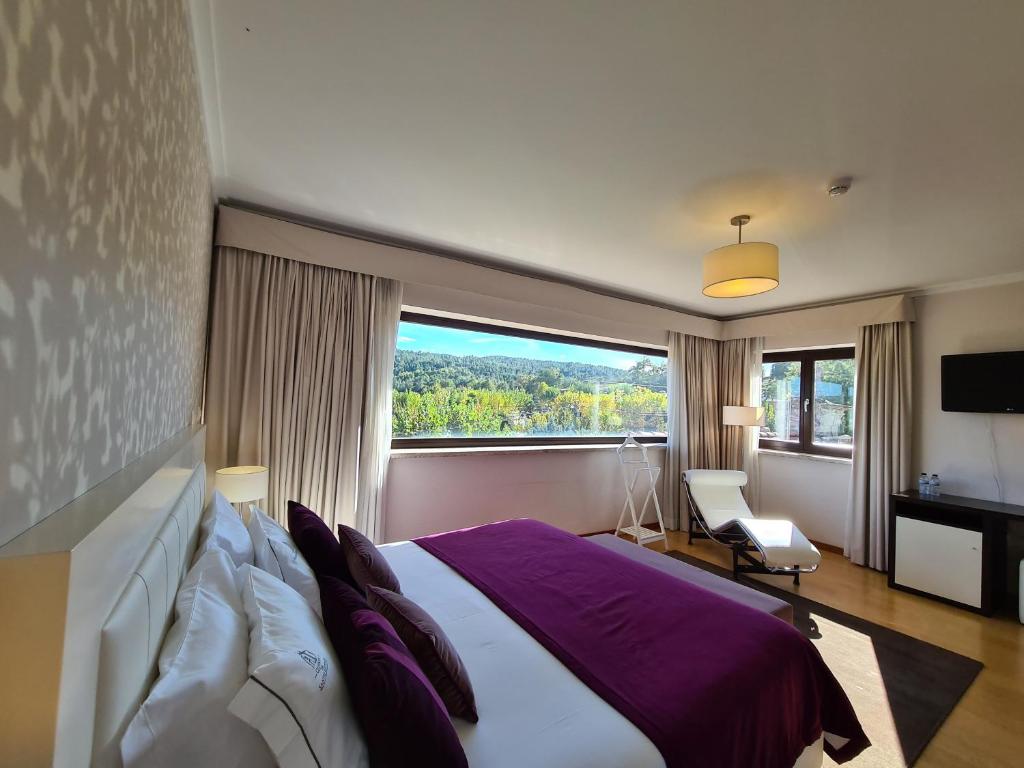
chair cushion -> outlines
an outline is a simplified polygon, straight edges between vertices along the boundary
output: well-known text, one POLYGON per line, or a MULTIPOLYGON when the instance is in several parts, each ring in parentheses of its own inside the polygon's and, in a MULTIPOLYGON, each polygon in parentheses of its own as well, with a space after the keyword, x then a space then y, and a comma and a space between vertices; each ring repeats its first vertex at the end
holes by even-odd
POLYGON ((811 568, 817 566, 821 560, 820 552, 802 533, 792 522, 784 520, 770 520, 754 518, 738 521, 751 540, 757 544, 764 554, 765 565, 775 568, 791 568, 795 566, 803 568, 811 568))
POLYGON ((742 496, 739 485, 690 485, 690 494, 704 520, 712 530, 721 531, 732 526, 735 520, 754 517, 742 496))
POLYGON ((733 470, 688 470, 683 474, 689 486, 730 486, 741 487, 747 485, 747 476, 745 472, 733 470))

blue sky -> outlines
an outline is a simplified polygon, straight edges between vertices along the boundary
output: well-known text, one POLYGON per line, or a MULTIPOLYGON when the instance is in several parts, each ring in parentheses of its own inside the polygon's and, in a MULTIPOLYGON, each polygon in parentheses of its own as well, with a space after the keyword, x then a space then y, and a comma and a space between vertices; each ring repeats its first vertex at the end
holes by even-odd
POLYGON ((627 369, 644 356, 625 352, 507 336, 480 332, 403 322, 399 326, 398 349, 458 355, 492 356, 497 355, 549 361, 589 363, 627 369))

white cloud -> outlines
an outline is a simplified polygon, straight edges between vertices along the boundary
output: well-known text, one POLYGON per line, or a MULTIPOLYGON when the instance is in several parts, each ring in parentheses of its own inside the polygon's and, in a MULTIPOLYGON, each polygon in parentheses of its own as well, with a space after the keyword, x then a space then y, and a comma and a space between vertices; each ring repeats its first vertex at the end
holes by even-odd
POLYGON ((398 342, 408 343, 409 342, 414 342, 417 340, 411 337, 405 336, 399 336, 397 339, 398 342))

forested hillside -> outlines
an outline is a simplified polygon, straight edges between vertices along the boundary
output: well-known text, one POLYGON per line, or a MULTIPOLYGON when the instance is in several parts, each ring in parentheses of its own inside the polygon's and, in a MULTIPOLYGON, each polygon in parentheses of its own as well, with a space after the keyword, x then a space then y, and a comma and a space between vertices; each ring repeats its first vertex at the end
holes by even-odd
POLYGON ((583 363, 537 360, 500 356, 458 356, 398 349, 395 361, 393 434, 397 436, 451 436, 539 434, 568 435, 665 431, 667 406, 665 361, 644 358, 628 370, 583 363))

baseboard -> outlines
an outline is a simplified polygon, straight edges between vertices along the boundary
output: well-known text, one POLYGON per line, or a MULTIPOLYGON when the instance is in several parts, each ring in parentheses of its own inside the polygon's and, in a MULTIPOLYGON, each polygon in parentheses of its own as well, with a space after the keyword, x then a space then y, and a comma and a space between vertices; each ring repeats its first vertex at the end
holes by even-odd
POLYGON ((844 555, 843 548, 833 545, 813 540, 809 540, 815 546, 820 550, 821 550, 840 555, 844 555))

